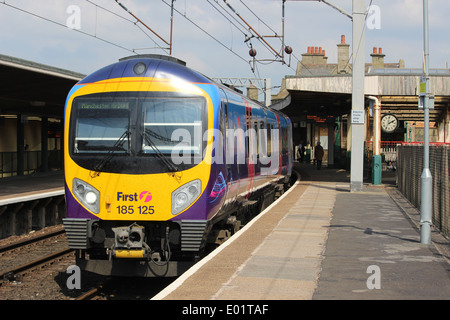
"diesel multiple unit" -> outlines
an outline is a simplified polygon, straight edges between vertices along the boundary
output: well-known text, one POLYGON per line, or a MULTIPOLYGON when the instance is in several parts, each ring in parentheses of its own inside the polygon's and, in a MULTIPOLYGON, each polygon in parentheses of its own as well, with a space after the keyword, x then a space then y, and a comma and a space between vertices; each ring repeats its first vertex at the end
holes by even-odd
POLYGON ((250 219, 267 201, 287 187, 292 172, 293 158, 291 124, 288 117, 247 98, 241 94, 186 67, 183 62, 172 57, 132 56, 103 68, 86 77, 73 87, 66 100, 64 141, 67 218, 63 220, 71 249, 76 249, 77 264, 84 270, 106 275, 153 276, 178 276, 200 258, 208 244, 220 244, 250 219))

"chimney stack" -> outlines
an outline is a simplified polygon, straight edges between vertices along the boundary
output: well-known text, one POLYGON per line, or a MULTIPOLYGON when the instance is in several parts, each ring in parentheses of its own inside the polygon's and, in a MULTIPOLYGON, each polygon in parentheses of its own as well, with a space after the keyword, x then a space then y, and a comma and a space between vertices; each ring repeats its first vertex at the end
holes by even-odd
POLYGON ((303 66, 312 65, 327 65, 327 61, 328 57, 325 56, 325 50, 322 49, 322 47, 312 46, 308 46, 307 49, 307 53, 303 53, 302 56, 302 60, 297 65, 297 70, 296 74, 299 75, 301 74, 301 70, 303 66))
POLYGON ((249 87, 247 87, 247 97, 255 101, 258 101, 258 89, 252 84, 251 83, 249 87))
POLYGON ((373 53, 371 54, 372 60, 372 68, 375 69, 383 69, 384 67, 384 59, 385 55, 382 52, 382 48, 379 48, 373 47, 373 53))
POLYGON ((349 73, 350 68, 349 67, 350 62, 349 61, 349 47, 350 45, 345 43, 345 35, 341 35, 341 43, 337 45, 338 57, 338 68, 337 72, 338 74, 343 73, 349 73))

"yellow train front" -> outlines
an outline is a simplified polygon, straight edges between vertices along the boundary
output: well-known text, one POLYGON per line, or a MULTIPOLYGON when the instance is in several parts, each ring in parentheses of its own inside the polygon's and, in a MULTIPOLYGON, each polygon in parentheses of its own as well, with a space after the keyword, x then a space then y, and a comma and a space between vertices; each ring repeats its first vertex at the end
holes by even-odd
POLYGON ((232 123, 245 129, 257 118, 258 109, 272 130, 285 124, 286 139, 291 139, 288 119, 280 114, 271 113, 259 106, 253 112, 245 97, 236 96, 240 103, 228 101, 232 94, 209 79, 185 66, 181 61, 170 57, 133 56, 123 59, 88 76, 73 87, 67 98, 65 110, 65 178, 67 217, 63 220, 70 247, 76 249, 77 264, 84 270, 106 275, 151 276, 176 276, 182 273, 200 257, 208 241, 217 242, 220 232, 213 232, 217 225, 225 226, 231 233, 239 228, 240 217, 261 207, 262 200, 287 183, 292 169, 292 147, 279 148, 268 167, 267 174, 257 174, 258 163, 248 164, 252 139, 245 139, 226 150, 226 138, 221 135, 232 123), (247 163, 232 164, 242 152, 246 155, 247 163), (242 109, 242 119, 232 117, 231 108, 242 109), (225 159, 230 152, 237 155, 235 159, 225 159))

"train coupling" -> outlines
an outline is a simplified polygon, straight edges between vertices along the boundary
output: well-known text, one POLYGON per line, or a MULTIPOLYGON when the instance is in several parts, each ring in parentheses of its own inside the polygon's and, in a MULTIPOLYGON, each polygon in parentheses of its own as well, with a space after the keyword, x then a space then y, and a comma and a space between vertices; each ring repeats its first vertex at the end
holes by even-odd
POLYGON ((131 226, 112 228, 115 236, 114 239, 114 246, 110 250, 110 257, 119 258, 138 258, 142 259, 147 257, 150 251, 150 249, 144 241, 145 235, 145 228, 136 224, 132 224, 131 226))

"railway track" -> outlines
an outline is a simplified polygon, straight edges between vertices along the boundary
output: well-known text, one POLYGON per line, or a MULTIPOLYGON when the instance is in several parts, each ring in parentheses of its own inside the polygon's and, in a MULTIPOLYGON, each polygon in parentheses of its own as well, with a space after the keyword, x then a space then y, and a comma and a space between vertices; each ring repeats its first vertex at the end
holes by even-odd
POLYGON ((64 294, 61 294, 61 284, 64 280, 63 273, 69 265, 75 264, 73 250, 68 247, 67 241, 63 226, 61 225, 40 230, 30 234, 18 236, 14 236, 0 240, 0 296, 2 300, 26 300, 49 299, 65 299, 64 294))
POLYGON ((36 236, 23 238, 0 246, 0 255, 2 258, 0 265, 0 285, 5 281, 15 281, 34 270, 41 269, 58 261, 72 254, 73 250, 68 248, 64 233, 64 231, 61 225, 48 232, 44 232, 36 236))
POLYGON ((19 266, 5 271, 0 274, 0 279, 9 281, 13 281, 21 278, 25 275, 37 269, 41 269, 58 261, 59 261, 65 257, 72 254, 74 250, 69 248, 61 250, 30 262, 24 264, 19 266))
POLYGON ((1 245, 0 246, 0 256, 9 251, 11 251, 25 247, 25 246, 34 244, 44 240, 46 240, 56 236, 62 235, 65 233, 64 229, 62 225, 58 225, 60 226, 55 227, 52 231, 43 233, 36 236, 22 238, 17 241, 1 245))
POLYGON ((63 228, 61 226, 40 236, 23 236, 0 240, 0 299, 5 300, 121 300, 148 300, 167 285, 173 279, 159 279, 151 278, 147 279, 135 278, 117 279, 82 273, 81 289, 68 289, 66 282, 69 276, 66 272, 68 267, 75 264, 74 251, 68 248, 63 228))
POLYGON ((97 297, 101 291, 103 287, 103 285, 99 285, 99 286, 88 291, 82 294, 75 299, 76 300, 88 300, 95 299, 96 295, 97 297))

